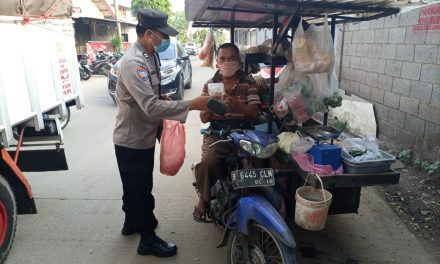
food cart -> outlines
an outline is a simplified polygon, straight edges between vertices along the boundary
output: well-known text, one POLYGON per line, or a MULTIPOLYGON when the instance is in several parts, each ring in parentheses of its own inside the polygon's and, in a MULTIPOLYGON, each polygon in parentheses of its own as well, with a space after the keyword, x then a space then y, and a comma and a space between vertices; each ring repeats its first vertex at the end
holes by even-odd
MULTIPOLYGON (((220 1, 200 0, 185 0, 185 7, 186 19, 192 22, 193 27, 225 28, 230 30, 230 42, 234 43, 234 29, 241 28, 272 28, 272 44, 270 53, 263 53, 245 54, 242 59, 245 66, 245 71, 249 70, 248 65, 254 63, 264 63, 271 66, 268 96, 268 110, 274 104, 276 85, 275 67, 286 65, 287 61, 285 57, 277 56, 277 49, 283 39, 289 38, 293 43, 294 33, 299 25, 309 24, 322 25, 329 22, 333 39, 335 35, 336 24, 345 23, 355 23, 372 20, 396 14, 400 11, 399 7, 408 2, 400 1, 377 1, 373 0, 343 1, 336 0, 324 1, 268 0, 224 0, 220 1)), ((332 196, 332 201, 327 214, 331 215, 338 214, 357 213, 360 202, 361 188, 365 186, 390 185, 399 183, 400 174, 389 167, 394 157, 388 158, 384 167, 382 163, 367 162, 361 167, 352 164, 344 163, 344 168, 348 165, 348 172, 316 176, 316 174, 303 170, 291 155, 286 155, 279 151, 276 156, 278 162, 283 165, 273 169, 278 180, 285 183, 280 192, 286 200, 288 216, 295 218, 295 193, 306 182, 314 188, 320 188, 328 190, 332 196)), ((281 131, 300 131, 304 128, 311 127, 325 131, 332 128, 327 126, 328 114, 324 113, 322 123, 312 118, 299 125, 285 125, 281 131)), ((268 133, 274 133, 273 120, 276 116, 269 113, 267 125, 268 133)))

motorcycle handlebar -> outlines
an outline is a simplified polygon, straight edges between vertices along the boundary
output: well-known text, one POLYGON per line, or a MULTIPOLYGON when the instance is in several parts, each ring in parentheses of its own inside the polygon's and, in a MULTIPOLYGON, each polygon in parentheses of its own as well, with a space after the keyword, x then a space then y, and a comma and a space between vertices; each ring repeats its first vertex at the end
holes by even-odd
POLYGON ((226 135, 227 134, 225 130, 223 129, 219 130, 215 130, 211 128, 202 128, 200 131, 201 134, 204 135, 213 135, 217 136, 221 138, 224 138, 226 135))

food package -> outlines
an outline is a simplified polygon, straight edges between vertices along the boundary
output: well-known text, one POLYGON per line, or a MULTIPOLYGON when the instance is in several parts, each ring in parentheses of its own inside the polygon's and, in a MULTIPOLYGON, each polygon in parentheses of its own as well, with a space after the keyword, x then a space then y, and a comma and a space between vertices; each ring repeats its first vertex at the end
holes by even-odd
POLYGON ((341 142, 342 147, 342 151, 352 156, 354 161, 358 162, 362 161, 371 160, 381 159, 383 158, 380 152, 378 140, 375 136, 371 135, 361 138, 353 138, 343 132, 338 138, 341 142))
POLYGON ((222 97, 224 94, 224 84, 222 83, 209 83, 208 86, 208 94, 211 96, 218 97, 222 97))
POLYGON ((215 42, 213 32, 209 31, 205 39, 204 44, 199 55, 199 59, 200 59, 204 62, 199 66, 204 67, 209 67, 213 68, 214 57, 215 49, 215 42))
POLYGON ((326 18, 322 28, 312 25, 304 32, 302 25, 302 19, 295 33, 292 45, 292 58, 295 66, 295 70, 304 73, 321 73, 330 72, 333 70, 334 60, 334 50, 333 43, 327 20, 326 18))
POLYGON ((289 132, 283 132, 276 137, 279 139, 278 144, 278 146, 284 153, 289 154, 290 154, 291 146, 291 144, 300 139, 299 135, 295 133, 289 132))

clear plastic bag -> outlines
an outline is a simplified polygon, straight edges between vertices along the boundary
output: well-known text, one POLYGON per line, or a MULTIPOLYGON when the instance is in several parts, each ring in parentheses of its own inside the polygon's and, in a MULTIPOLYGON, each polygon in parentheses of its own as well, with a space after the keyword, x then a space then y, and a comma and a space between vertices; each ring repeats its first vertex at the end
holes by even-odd
POLYGON ((220 97, 224 95, 224 84, 222 83, 209 83, 208 86, 208 94, 211 96, 220 97))
POLYGON ((288 103, 287 102, 283 97, 281 93, 276 93, 275 96, 274 100, 274 104, 273 111, 275 114, 279 119, 283 119, 289 111, 288 103))
POLYGON ((333 70, 334 60, 334 51, 333 42, 328 24, 328 20, 326 15, 324 24, 322 28, 312 25, 304 32, 302 24, 302 18, 296 30, 292 44, 292 59, 295 66, 295 70, 304 73, 321 73, 330 72, 333 70))
POLYGON ((303 137, 305 138, 300 138, 297 140, 291 143, 290 148, 290 152, 293 154, 302 153, 306 153, 315 143, 315 141, 310 137, 303 137))
POLYGON ((160 145, 160 173, 170 176, 175 176, 183 164, 185 156, 185 129, 183 124, 178 121, 168 120, 163 120, 163 131, 161 136, 160 145))
POLYGON ((354 161, 358 162, 361 161, 383 159, 382 155, 380 152, 379 144, 377 139, 375 136, 371 135, 361 138, 353 138, 344 133, 342 133, 339 138, 341 140, 342 150, 343 151, 353 157, 354 161))

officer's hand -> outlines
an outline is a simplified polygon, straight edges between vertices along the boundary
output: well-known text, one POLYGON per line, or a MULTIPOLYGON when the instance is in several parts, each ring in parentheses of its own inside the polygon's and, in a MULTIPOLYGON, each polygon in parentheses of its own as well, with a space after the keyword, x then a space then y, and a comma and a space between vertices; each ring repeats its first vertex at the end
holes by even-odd
POLYGON ((169 96, 165 95, 161 96, 162 101, 163 100, 170 101, 172 100, 169 96))
POLYGON ((201 111, 208 110, 206 104, 207 106, 207 101, 211 98, 208 96, 200 96, 198 97, 197 97, 192 100, 190 100, 190 110, 197 110, 201 111))

